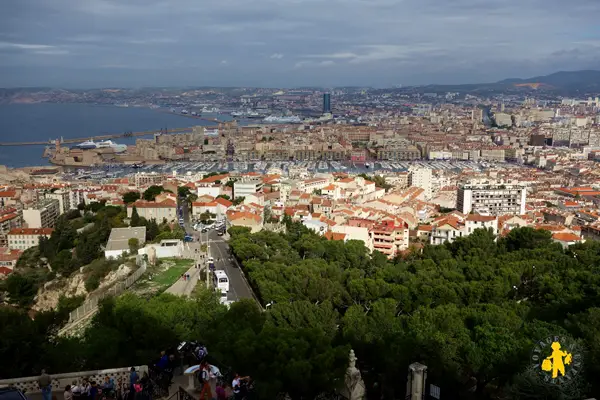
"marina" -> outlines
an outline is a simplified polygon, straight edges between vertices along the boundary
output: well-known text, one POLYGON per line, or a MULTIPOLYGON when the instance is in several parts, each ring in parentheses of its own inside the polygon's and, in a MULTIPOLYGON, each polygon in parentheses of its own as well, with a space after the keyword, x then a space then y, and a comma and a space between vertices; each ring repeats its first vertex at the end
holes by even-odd
POLYGON ((420 167, 458 172, 465 170, 480 172, 490 168, 502 168, 506 169, 519 168, 519 165, 507 163, 499 163, 463 161, 399 161, 393 162, 377 161, 366 164, 332 161, 296 161, 274 162, 261 161, 253 162, 173 162, 157 165, 108 164, 101 166, 73 169, 75 168, 66 169, 63 175, 67 178, 81 179, 94 179, 99 180, 125 177, 136 173, 159 174, 169 174, 194 176, 217 172, 236 174, 256 173, 261 174, 275 174, 291 178, 299 178, 303 179, 315 174, 339 173, 358 174, 364 173, 370 175, 374 174, 382 175, 406 172, 411 168, 420 167))

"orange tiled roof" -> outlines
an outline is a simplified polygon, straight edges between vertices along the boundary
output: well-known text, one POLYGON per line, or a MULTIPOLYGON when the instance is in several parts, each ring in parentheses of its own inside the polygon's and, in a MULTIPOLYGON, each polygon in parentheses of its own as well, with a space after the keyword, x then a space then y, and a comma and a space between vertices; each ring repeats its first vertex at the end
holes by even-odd
POLYGON ((11 230, 10 229, 9 235, 34 235, 38 236, 43 235, 49 235, 53 232, 53 228, 16 228, 11 230))
POLYGON ((556 233, 552 235, 552 239, 565 242, 580 241, 581 239, 580 237, 574 234, 570 233, 556 233))

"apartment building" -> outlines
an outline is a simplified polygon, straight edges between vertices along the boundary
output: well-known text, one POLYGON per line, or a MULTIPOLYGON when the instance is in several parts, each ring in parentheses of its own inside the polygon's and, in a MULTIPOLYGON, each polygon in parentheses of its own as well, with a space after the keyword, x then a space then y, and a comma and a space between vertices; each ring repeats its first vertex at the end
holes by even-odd
POLYGON ((44 199, 23 210, 23 221, 28 228, 53 228, 60 214, 60 204, 58 199, 44 199))
POLYGON ((410 186, 422 188, 424 191, 424 195, 425 199, 430 199, 432 196, 432 182, 433 178, 432 174, 432 170, 428 168, 416 168, 411 170, 409 176, 409 182, 410 186))
POLYGON ((8 248, 12 250, 20 250, 24 251, 32 247, 39 245, 39 239, 43 236, 47 238, 51 236, 53 229, 49 228, 18 228, 16 229, 12 229, 8 234, 8 248))
POLYGON ((133 210, 133 206, 135 206, 139 216, 144 218, 147 220, 155 219, 159 223, 166 219, 168 222, 177 220, 177 202, 171 199, 167 199, 159 202, 139 200, 133 203, 132 207, 127 207, 127 212, 128 218, 131 218, 133 210))
POLYGON ((59 203, 59 209, 60 215, 71 209, 71 200, 70 191, 63 189, 59 189, 54 192, 45 194, 45 198, 50 199, 56 199, 59 203))
POLYGON ((156 185, 161 185, 164 179, 165 179, 164 175, 155 173, 136 173, 134 176, 134 183, 137 188, 142 187, 156 185))
POLYGON ((515 184, 489 183, 482 184, 464 184, 459 186, 457 192, 457 209, 463 213, 468 215, 472 210, 481 214, 496 215, 504 215, 508 214, 515 215, 521 215, 525 214, 526 193, 526 186, 515 184))
POLYGON ((0 248, 8 247, 8 233, 13 229, 21 227, 22 223, 21 216, 17 214, 16 209, 10 209, 0 214, 0 248))
POLYGON ((252 178, 247 178, 239 181, 234 182, 233 193, 235 198, 244 197, 258 193, 262 193, 263 189, 263 183, 262 179, 252 178))
POLYGON ((409 245, 409 233, 408 226, 404 223, 399 224, 391 220, 385 220, 380 223, 374 224, 369 231, 369 235, 372 242, 372 249, 384 254, 389 258, 393 258, 400 252, 407 249, 409 245))

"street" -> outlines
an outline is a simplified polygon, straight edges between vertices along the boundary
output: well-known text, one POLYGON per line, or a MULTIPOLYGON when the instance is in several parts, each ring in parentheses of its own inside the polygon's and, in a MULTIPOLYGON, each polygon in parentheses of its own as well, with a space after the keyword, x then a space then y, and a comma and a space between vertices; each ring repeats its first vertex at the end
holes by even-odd
POLYGON ((226 239, 229 235, 219 236, 215 230, 211 229, 206 233, 202 233, 194 230, 193 225, 188 207, 186 203, 182 201, 183 215, 186 232, 194 236, 194 243, 187 243, 192 247, 200 247, 200 245, 208 242, 209 246, 209 256, 213 257, 215 261, 215 268, 218 270, 224 270, 229 278, 229 291, 226 298, 230 301, 237 301, 241 299, 253 299, 254 295, 240 267, 238 267, 237 262, 230 254, 229 246, 226 239))

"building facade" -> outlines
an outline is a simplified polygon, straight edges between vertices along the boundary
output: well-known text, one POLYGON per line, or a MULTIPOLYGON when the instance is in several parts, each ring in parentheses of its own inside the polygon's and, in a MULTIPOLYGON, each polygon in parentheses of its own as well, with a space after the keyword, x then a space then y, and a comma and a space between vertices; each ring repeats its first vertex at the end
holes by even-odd
POLYGON ((432 181, 433 177, 432 174, 432 170, 428 168, 414 168, 410 173, 409 178, 409 182, 410 186, 422 188, 424 191, 424 195, 425 199, 430 199, 432 196, 432 181))
POLYGON ((244 197, 258 193, 262 193, 263 189, 263 181, 260 179, 243 179, 239 181, 235 181, 233 191, 234 198, 244 197))
POLYGON ((9 249, 14 250, 21 250, 23 251, 35 246, 38 246, 40 237, 45 236, 43 237, 49 238, 52 233, 53 229, 49 228, 18 228, 10 231, 8 235, 8 245, 9 249))
POLYGON ((60 214, 60 204, 58 199, 45 199, 23 210, 23 218, 24 222, 28 228, 33 228, 37 229, 42 228, 53 228, 60 214))
POLYGON ((473 211, 483 214, 496 215, 521 215, 525 214, 526 192, 526 187, 521 185, 509 184, 494 184, 486 183, 484 184, 465 184, 458 187, 457 194, 457 209, 463 213, 468 214, 473 211))

